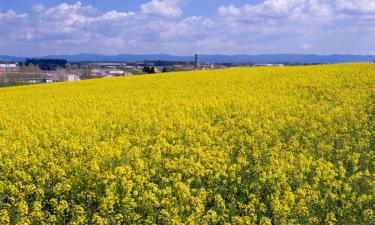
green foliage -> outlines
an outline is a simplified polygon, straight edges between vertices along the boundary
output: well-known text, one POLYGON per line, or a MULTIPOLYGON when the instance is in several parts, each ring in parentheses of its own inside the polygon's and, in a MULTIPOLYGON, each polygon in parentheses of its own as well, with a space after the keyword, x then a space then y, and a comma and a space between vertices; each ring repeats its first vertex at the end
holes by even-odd
POLYGON ((375 65, 364 64, 269 68, 263 67, 177 73, 148 76, 90 80, 77 82, 7 88, 0 89, 0 224, 242 224, 375 224, 375 162, 374 139, 375 65))

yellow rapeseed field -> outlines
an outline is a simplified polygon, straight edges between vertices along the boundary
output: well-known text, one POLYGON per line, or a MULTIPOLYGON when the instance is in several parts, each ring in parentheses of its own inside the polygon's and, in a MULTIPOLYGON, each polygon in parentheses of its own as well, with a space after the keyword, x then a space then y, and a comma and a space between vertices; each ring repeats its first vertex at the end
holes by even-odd
POLYGON ((223 70, 187 72, 62 83, 27 86, 0 89, 0 224, 263 224, 375 224, 375 64, 319 65, 318 66, 239 68, 223 70))

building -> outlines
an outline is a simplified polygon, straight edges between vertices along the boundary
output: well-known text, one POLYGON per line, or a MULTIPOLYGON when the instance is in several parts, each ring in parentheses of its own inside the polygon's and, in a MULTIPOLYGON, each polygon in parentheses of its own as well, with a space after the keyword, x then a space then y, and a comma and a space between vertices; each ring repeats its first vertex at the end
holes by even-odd
POLYGON ((70 82, 73 81, 79 81, 80 79, 79 75, 73 74, 69 74, 67 75, 66 76, 66 81, 70 82))
POLYGON ((0 66, 0 68, 11 69, 16 69, 17 68, 17 64, 13 63, 1 63, 0 66))
POLYGON ((113 70, 109 71, 109 74, 113 76, 120 76, 124 75, 124 71, 122 70, 113 70))
POLYGON ((0 62, 0 75, 3 75, 8 72, 17 72, 19 68, 17 64, 15 63, 10 63, 0 62))
POLYGON ((200 67, 200 59, 199 54, 195 54, 195 67, 200 67))
POLYGON ((280 66, 284 66, 284 64, 277 64, 268 63, 264 64, 254 64, 253 66, 259 67, 264 66, 270 67, 275 66, 275 67, 280 66))
POLYGON ((54 82, 52 77, 47 77, 45 78, 44 78, 40 81, 43 83, 50 83, 54 82))

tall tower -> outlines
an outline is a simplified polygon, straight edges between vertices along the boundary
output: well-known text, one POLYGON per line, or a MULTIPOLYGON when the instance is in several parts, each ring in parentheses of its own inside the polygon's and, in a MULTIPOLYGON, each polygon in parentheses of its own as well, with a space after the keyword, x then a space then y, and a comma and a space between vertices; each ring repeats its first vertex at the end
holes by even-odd
POLYGON ((199 54, 195 54, 195 67, 200 67, 200 59, 199 54))

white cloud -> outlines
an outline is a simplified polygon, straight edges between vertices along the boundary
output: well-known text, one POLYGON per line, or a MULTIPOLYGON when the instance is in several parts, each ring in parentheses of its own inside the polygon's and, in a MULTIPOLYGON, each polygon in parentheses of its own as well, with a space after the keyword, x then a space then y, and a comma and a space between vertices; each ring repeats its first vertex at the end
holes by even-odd
POLYGON ((135 15, 135 13, 131 12, 119 12, 115 10, 104 13, 104 14, 97 17, 94 17, 90 19, 90 22, 95 22, 112 21, 119 21, 128 17, 131 16, 135 15))
POLYGON ((175 22, 169 23, 165 30, 160 33, 160 37, 164 40, 168 41, 169 40, 174 40, 179 39, 177 40, 196 41, 201 37, 205 36, 205 33, 213 28, 214 24, 212 20, 199 16, 192 16, 175 22))
POLYGON ((311 45, 306 43, 305 42, 302 46, 302 48, 306 50, 310 50, 311 49, 311 45))
POLYGON ((29 15, 27 14, 18 14, 13 10, 8 10, 7 12, 3 13, 0 12, 0 19, 22 19, 27 17, 29 15))
MULTIPOLYGON (((43 35, 72 34, 76 35, 79 40, 79 36, 87 37, 88 33, 90 33, 99 28, 96 27, 104 27, 98 25, 101 24, 111 22, 121 22, 130 16, 135 14, 132 12, 121 12, 114 10, 102 13, 101 13, 90 5, 84 6, 79 0, 75 4, 71 4, 63 3, 55 7, 50 8, 40 12, 35 19, 38 25, 39 32, 43 35)), ((114 24, 108 24, 106 26, 112 27, 114 24)))
POLYGON ((151 2, 141 5, 141 12, 145 14, 152 14, 170 17, 177 17, 181 15, 182 14, 182 10, 181 9, 178 5, 178 1, 176 0, 151 0, 151 2))
POLYGON ((39 28, 41 33, 44 34, 72 33, 73 32, 78 31, 84 27, 88 23, 88 18, 81 7, 83 5, 78 1, 77 3, 70 5, 63 3, 55 7, 50 8, 42 12, 37 16, 36 21, 40 24, 39 28))
POLYGON ((42 4, 37 4, 33 6, 32 5, 32 10, 37 13, 39 13, 45 10, 47 8, 42 4))
POLYGON ((236 7, 232 5, 226 6, 220 6, 218 9, 218 14, 222 16, 232 17, 234 16, 242 19, 246 19, 254 21, 275 19, 279 20, 284 19, 300 20, 299 21, 307 19, 311 20, 326 18, 330 18, 332 11, 331 6, 327 3, 320 0, 266 0, 261 3, 257 4, 247 4, 241 7, 236 7))
POLYGON ((231 5, 227 6, 220 6, 218 9, 219 16, 220 15, 225 16, 239 16, 241 14, 241 10, 233 5, 232 3, 231 5))
POLYGON ((27 14, 21 14, 11 10, 0 12, 0 25, 1 29, 0 42, 1 54, 29 55, 70 54, 88 52, 109 54, 132 53, 165 53, 187 55, 196 52, 217 54, 301 53, 305 52, 322 54, 333 53, 366 53, 375 48, 375 13, 372 13, 372 0, 265 0, 257 4, 251 4, 239 5, 235 3, 218 7, 216 15, 210 16, 194 15, 184 16, 181 9, 183 0, 152 0, 148 3, 141 5, 138 11, 132 12, 126 12, 113 10, 101 11, 90 5, 86 5, 79 1, 72 4, 64 3, 51 7, 33 7, 33 13, 27 14))
POLYGON ((231 17, 235 16, 241 18, 251 18, 251 20, 277 19, 281 19, 286 18, 299 20, 306 19, 313 20, 329 19, 333 17, 356 15, 371 14, 375 13, 375 0, 265 0, 257 4, 248 4, 238 7, 233 5, 225 6, 220 6, 218 9, 218 14, 222 16, 231 17))
POLYGON ((373 0, 337 0, 336 5, 338 10, 348 11, 360 13, 375 13, 375 1, 373 0))
POLYGON ((82 3, 79 1, 78 1, 74 4, 70 5, 66 3, 62 3, 56 7, 53 7, 47 10, 47 13, 50 14, 55 13, 59 13, 65 11, 76 11, 80 9, 81 9, 82 3))

